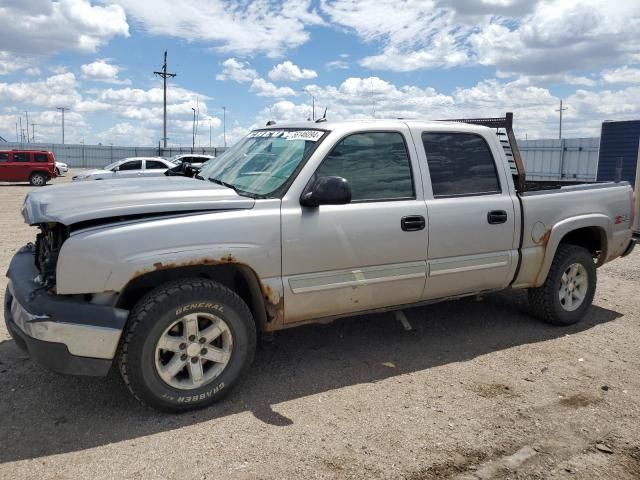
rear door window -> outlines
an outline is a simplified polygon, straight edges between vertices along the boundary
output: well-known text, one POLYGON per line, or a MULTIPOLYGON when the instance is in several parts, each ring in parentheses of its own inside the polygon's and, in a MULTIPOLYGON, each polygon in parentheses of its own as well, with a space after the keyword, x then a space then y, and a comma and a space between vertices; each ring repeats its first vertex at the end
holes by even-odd
POLYGON ((166 170, 168 167, 163 163, 159 161, 150 160, 146 160, 146 169, 161 169, 166 170))
POLYGON ((428 164, 434 197, 443 197, 490 194, 500 193, 501 190, 494 159, 487 143, 481 136, 475 134, 442 132, 436 133, 425 133, 421 134, 428 164))
POLYGON ((35 162, 48 163, 49 159, 48 155, 44 153, 36 153, 35 152, 34 157, 35 162))
POLYGON ((30 162, 31 160, 31 154, 28 152, 14 152, 13 155, 13 161, 16 162, 30 162))

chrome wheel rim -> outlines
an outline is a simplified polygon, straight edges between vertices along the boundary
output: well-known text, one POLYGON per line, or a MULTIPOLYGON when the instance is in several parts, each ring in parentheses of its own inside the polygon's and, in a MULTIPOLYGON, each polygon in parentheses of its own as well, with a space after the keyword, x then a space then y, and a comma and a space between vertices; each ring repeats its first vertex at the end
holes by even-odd
POLYGON ((586 296, 588 288, 588 274, 584 266, 579 263, 573 263, 564 272, 561 278, 559 290, 559 298, 562 308, 567 311, 573 311, 579 308, 582 304, 586 296))
POLYGON ((35 175, 33 178, 33 184, 38 186, 43 184, 43 177, 39 175, 35 175))
POLYGON ((208 384, 218 377, 226 367, 230 359, 233 346, 232 334, 227 324, 221 318, 209 313, 190 313, 173 322, 161 335, 156 345, 155 352, 155 364, 157 373, 166 384, 174 388, 184 390, 192 390, 208 384))

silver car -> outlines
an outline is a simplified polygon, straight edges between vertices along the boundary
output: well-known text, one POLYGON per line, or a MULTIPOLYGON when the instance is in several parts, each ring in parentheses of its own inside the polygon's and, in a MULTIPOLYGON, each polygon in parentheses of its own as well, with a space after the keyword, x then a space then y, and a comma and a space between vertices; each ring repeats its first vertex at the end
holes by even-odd
POLYGON ((99 180, 116 179, 137 177, 162 176, 167 169, 175 167, 175 165, 169 161, 160 157, 132 157, 125 158, 108 165, 101 169, 89 170, 78 174, 72 177, 72 181, 99 180))

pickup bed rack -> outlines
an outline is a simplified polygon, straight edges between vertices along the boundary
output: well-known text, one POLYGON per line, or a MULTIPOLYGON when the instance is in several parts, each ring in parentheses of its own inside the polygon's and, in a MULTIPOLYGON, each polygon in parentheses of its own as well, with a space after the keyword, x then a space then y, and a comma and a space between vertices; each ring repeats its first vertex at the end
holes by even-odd
POLYGON ((484 126, 495 129, 501 144, 507 157, 516 188, 519 192, 523 192, 527 190, 527 186, 525 170, 521 155, 519 150, 513 129, 513 113, 508 111, 504 117, 476 118, 442 119, 437 121, 472 124, 484 126))

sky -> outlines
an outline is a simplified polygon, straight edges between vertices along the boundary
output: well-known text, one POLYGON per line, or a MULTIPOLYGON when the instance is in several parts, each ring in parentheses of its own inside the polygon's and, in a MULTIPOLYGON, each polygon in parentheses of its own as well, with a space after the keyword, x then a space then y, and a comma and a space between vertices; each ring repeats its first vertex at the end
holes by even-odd
POLYGON ((267 122, 305 121, 312 116, 312 97, 319 117, 327 110, 327 119, 372 118, 403 118, 430 119, 504 115, 505 111, 514 111, 516 135, 521 138, 557 138, 560 99, 564 102, 563 136, 568 137, 598 136, 602 120, 640 119, 640 1, 634 0, 316 0, 256 1, 208 0, 0 0, 0 137, 16 141, 16 123, 30 119, 29 137, 41 142, 61 141, 61 114, 56 107, 65 107, 65 143, 128 145, 157 145, 162 136, 162 79, 153 73, 162 67, 164 50, 168 50, 168 71, 177 75, 168 81, 168 145, 192 145, 193 108, 198 110, 198 146, 223 146, 223 106, 226 110, 226 138, 229 145, 250 130, 267 122))

